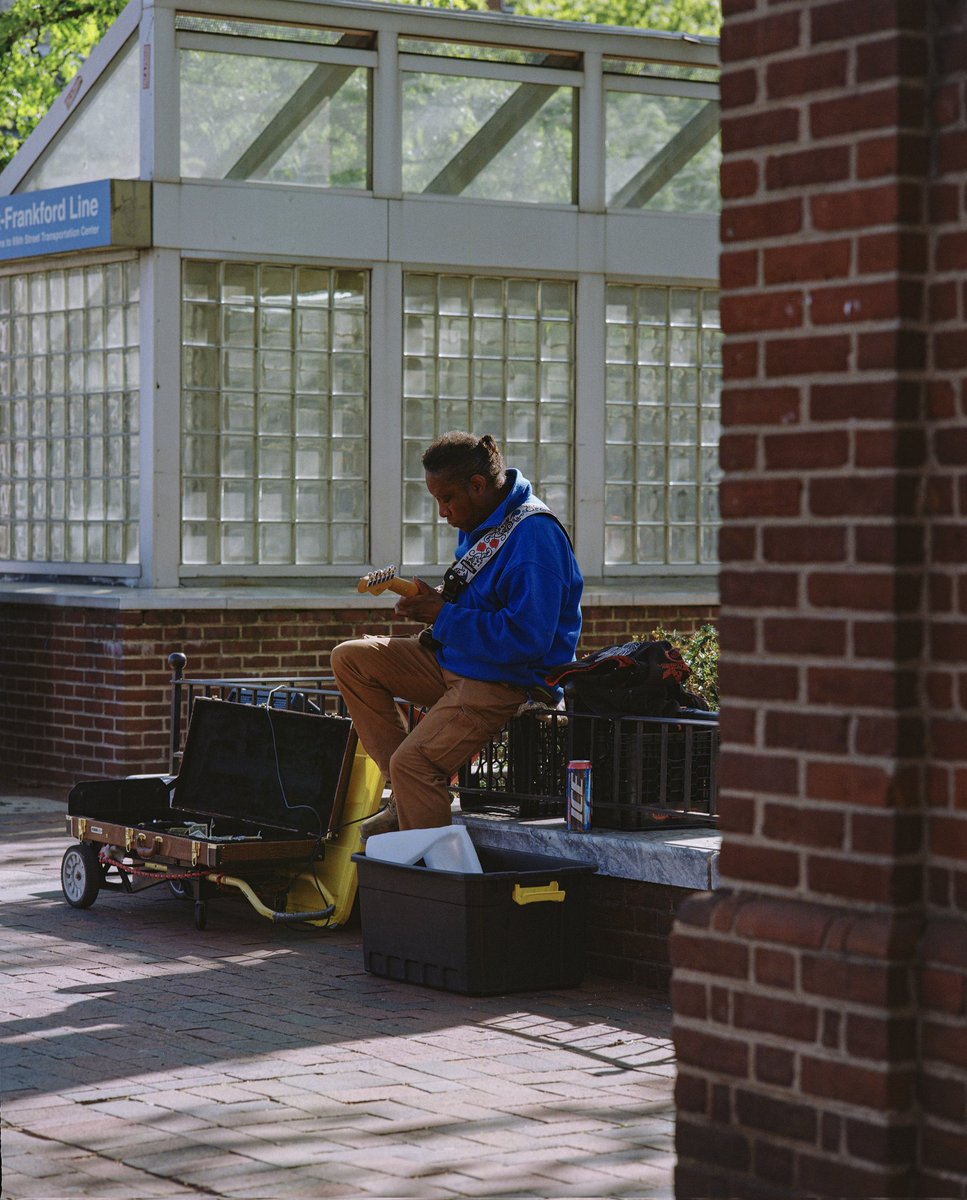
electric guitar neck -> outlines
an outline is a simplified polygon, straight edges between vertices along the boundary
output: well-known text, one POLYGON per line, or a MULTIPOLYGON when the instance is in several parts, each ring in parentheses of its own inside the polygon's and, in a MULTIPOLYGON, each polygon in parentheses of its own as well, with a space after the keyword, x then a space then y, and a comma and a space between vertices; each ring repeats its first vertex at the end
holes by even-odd
POLYGON ((357 592, 379 595, 388 590, 405 597, 416 595, 420 591, 418 586, 415 582, 396 575, 396 566, 388 566, 360 578, 357 587, 357 592))

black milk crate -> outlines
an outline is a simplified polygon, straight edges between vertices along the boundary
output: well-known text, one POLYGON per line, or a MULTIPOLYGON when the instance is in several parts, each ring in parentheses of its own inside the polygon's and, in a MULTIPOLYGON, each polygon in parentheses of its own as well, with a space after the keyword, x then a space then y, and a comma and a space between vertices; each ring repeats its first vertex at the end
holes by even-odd
POLYGON ((528 818, 551 818, 564 816, 565 807, 567 751, 567 716, 564 711, 536 709, 513 717, 459 772, 458 783, 461 810, 472 812, 496 812, 528 818))
POLYGON ((688 826, 714 826, 717 821, 717 765, 719 745, 718 714, 689 710, 687 717, 646 718, 629 716, 613 718, 570 714, 570 757, 589 759, 592 765, 592 827, 635 830, 688 826))

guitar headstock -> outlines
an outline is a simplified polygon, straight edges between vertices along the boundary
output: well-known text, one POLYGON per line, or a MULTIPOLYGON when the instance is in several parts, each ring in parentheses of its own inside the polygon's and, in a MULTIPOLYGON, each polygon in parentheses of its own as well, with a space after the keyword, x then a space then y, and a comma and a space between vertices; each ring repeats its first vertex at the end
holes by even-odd
POLYGON ((396 577, 396 566, 388 566, 360 578, 356 588, 359 593, 368 593, 374 595, 378 595, 390 588, 396 577))

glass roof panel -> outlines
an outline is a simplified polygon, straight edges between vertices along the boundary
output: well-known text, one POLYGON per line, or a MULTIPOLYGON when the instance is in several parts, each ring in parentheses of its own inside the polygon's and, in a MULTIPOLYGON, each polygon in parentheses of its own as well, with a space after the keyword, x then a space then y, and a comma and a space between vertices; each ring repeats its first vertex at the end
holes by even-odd
POLYGON ((694 65, 679 65, 634 59, 629 59, 603 56, 603 69, 606 74, 673 79, 696 82, 719 83, 720 73, 718 67, 694 65))
POLYGON ((545 51, 476 43, 461 43, 428 38, 399 37, 399 52, 421 55, 535 66, 552 66, 559 69, 579 69, 581 56, 577 52, 555 51, 552 55, 545 51))
POLYGON ((717 103, 696 98, 653 95, 638 92, 610 91, 606 92, 606 184, 609 207, 688 212, 718 212, 719 202, 718 170, 720 161, 719 110, 717 103))
POLYGON ((181 125, 181 173, 184 178, 253 179, 320 186, 366 188, 369 180, 369 69, 272 57, 185 49, 180 52, 181 125))
POLYGON ((403 191, 492 199, 568 204, 574 201, 574 89, 527 82, 519 84, 497 79, 403 72, 403 191))
POLYGON ((83 99, 40 161, 29 172, 19 190, 31 191, 110 178, 123 179, 138 178, 140 173, 140 136, 139 103, 140 79, 137 39, 132 39, 126 48, 120 53, 109 71, 83 99))
POLYGON ((358 49, 364 45, 358 39, 363 37, 366 45, 375 44, 375 34, 371 32, 361 33, 354 31, 231 18, 218 18, 193 14, 177 14, 174 25, 178 31, 260 39, 265 39, 322 45, 337 45, 350 33, 353 37, 353 43, 358 49))

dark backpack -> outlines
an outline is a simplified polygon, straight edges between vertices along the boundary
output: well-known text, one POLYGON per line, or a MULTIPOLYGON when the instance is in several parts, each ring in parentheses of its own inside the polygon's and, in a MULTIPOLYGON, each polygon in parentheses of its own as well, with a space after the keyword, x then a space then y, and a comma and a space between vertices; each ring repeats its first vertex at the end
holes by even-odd
POLYGON ((557 669, 545 678, 548 685, 565 687, 569 704, 574 711, 609 717, 630 716, 664 717, 673 715, 685 708, 707 709, 707 705, 701 697, 686 691, 684 685, 692 672, 678 650, 667 640, 654 641, 634 641, 604 649, 557 669))

